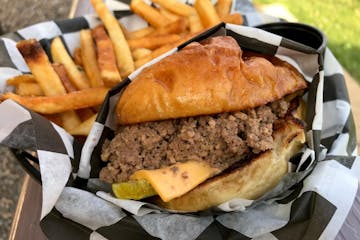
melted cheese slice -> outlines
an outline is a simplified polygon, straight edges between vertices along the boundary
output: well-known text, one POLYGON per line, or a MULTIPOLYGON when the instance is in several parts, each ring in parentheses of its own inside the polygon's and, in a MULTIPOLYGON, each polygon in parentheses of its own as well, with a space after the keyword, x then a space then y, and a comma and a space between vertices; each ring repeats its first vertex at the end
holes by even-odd
POLYGON ((167 202, 188 192, 207 179, 213 176, 219 172, 219 169, 213 168, 207 163, 194 161, 190 161, 185 163, 178 163, 168 167, 154 170, 140 170, 134 173, 129 179, 144 179, 148 181, 159 195, 164 202, 167 202))

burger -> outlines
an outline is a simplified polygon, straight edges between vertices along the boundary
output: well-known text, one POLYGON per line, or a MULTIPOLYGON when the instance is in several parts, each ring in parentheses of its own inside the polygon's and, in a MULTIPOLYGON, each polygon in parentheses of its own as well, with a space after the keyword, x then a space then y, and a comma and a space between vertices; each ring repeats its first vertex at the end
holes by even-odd
POLYGON ((303 118, 304 107, 301 98, 307 87, 307 83, 302 76, 293 66, 277 58, 243 51, 231 36, 218 36, 199 42, 192 42, 181 50, 142 70, 122 93, 116 107, 118 126, 114 139, 104 142, 101 157, 106 164, 100 173, 100 179, 112 183, 114 193, 118 198, 141 199, 152 202, 167 209, 188 212, 201 211, 218 205, 234 198, 255 199, 272 189, 288 171, 288 160, 301 149, 305 141, 303 118))

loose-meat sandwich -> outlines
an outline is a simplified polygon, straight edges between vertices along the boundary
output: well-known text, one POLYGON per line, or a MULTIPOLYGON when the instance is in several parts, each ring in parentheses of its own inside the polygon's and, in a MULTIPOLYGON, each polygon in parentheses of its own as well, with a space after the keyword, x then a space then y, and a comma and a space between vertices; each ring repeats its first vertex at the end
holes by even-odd
POLYGON ((305 141, 303 118, 303 105, 300 99, 308 85, 303 77, 293 66, 277 58, 256 54, 244 53, 233 37, 223 36, 192 43, 181 50, 144 69, 124 90, 117 104, 116 113, 119 126, 114 139, 104 142, 101 158, 108 164, 100 171, 100 179, 112 183, 115 195, 121 198, 140 199, 144 198, 168 209, 190 212, 204 210, 235 198, 256 199, 274 187, 288 171, 288 160, 301 149, 305 141))

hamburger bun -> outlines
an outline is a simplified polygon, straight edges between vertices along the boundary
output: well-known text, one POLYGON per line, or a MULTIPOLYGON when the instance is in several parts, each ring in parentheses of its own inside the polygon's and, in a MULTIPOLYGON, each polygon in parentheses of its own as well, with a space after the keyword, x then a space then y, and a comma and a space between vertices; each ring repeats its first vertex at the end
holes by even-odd
MULTIPOLYGON (((129 129, 133 127, 142 130, 137 132, 143 134, 143 128, 139 128, 140 125, 156 129, 148 123, 169 121, 173 119, 192 119, 217 114, 252 111, 261 118, 256 109, 267 107, 269 112, 273 103, 282 101, 291 106, 282 116, 265 129, 273 143, 271 147, 258 151, 246 150, 240 159, 235 158, 231 155, 229 165, 213 165, 209 160, 196 156, 192 159, 169 159, 165 164, 159 164, 155 167, 140 163, 136 152, 117 153, 113 155, 114 150, 108 150, 122 145, 126 152, 132 141, 122 136, 114 139, 114 144, 105 144, 103 148, 103 161, 116 161, 102 174, 106 179, 112 171, 116 174, 123 172, 127 173, 120 179, 146 180, 160 196, 152 199, 155 203, 168 209, 189 212, 200 211, 220 204, 234 198, 256 199, 274 187, 288 171, 288 161, 303 145, 305 141, 304 127, 301 123, 303 112, 298 96, 304 93, 307 83, 299 72, 291 65, 274 57, 263 57, 257 54, 242 56, 243 53, 236 41, 230 37, 215 37, 198 43, 193 42, 178 52, 165 58, 145 69, 135 77, 122 93, 116 108, 117 119, 120 127, 129 129), (119 164, 115 159, 121 155, 126 157, 119 164), (290 111, 297 108, 297 114, 290 111), (120 166, 125 166, 123 171, 120 166)), ((229 160, 222 155, 216 161, 221 163, 229 160)), ((234 137, 242 138, 241 133, 235 133, 234 137)), ((160 156, 161 162, 168 156, 160 156)), ((136 137, 141 142, 142 135, 136 137)), ((133 151, 147 146, 140 146, 133 151)), ((166 141, 174 139, 170 136, 166 141)), ((219 151, 214 147, 211 151, 219 151)), ((227 145, 223 140, 222 146, 227 145)), ((147 161, 145 156, 143 161, 147 161)))
POLYGON ((307 84, 295 68, 283 61, 275 61, 271 62, 265 58, 256 56, 242 59, 242 52, 238 44, 232 37, 224 36, 215 37, 201 43, 193 42, 178 52, 162 60, 143 70, 124 91, 116 108, 117 117, 119 124, 130 124, 144 122, 212 114, 235 111, 252 108, 280 99, 286 95, 306 88, 307 84))

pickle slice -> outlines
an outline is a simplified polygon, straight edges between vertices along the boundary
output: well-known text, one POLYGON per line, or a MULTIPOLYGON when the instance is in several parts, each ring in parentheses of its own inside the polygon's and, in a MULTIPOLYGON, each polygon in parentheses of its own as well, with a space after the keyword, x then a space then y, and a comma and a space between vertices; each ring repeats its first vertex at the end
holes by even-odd
POLYGON ((117 198, 124 199, 129 199, 138 200, 152 196, 157 195, 157 193, 154 189, 149 182, 144 179, 140 179, 138 180, 130 180, 126 182, 116 183, 112 184, 112 189, 114 194, 117 198))

